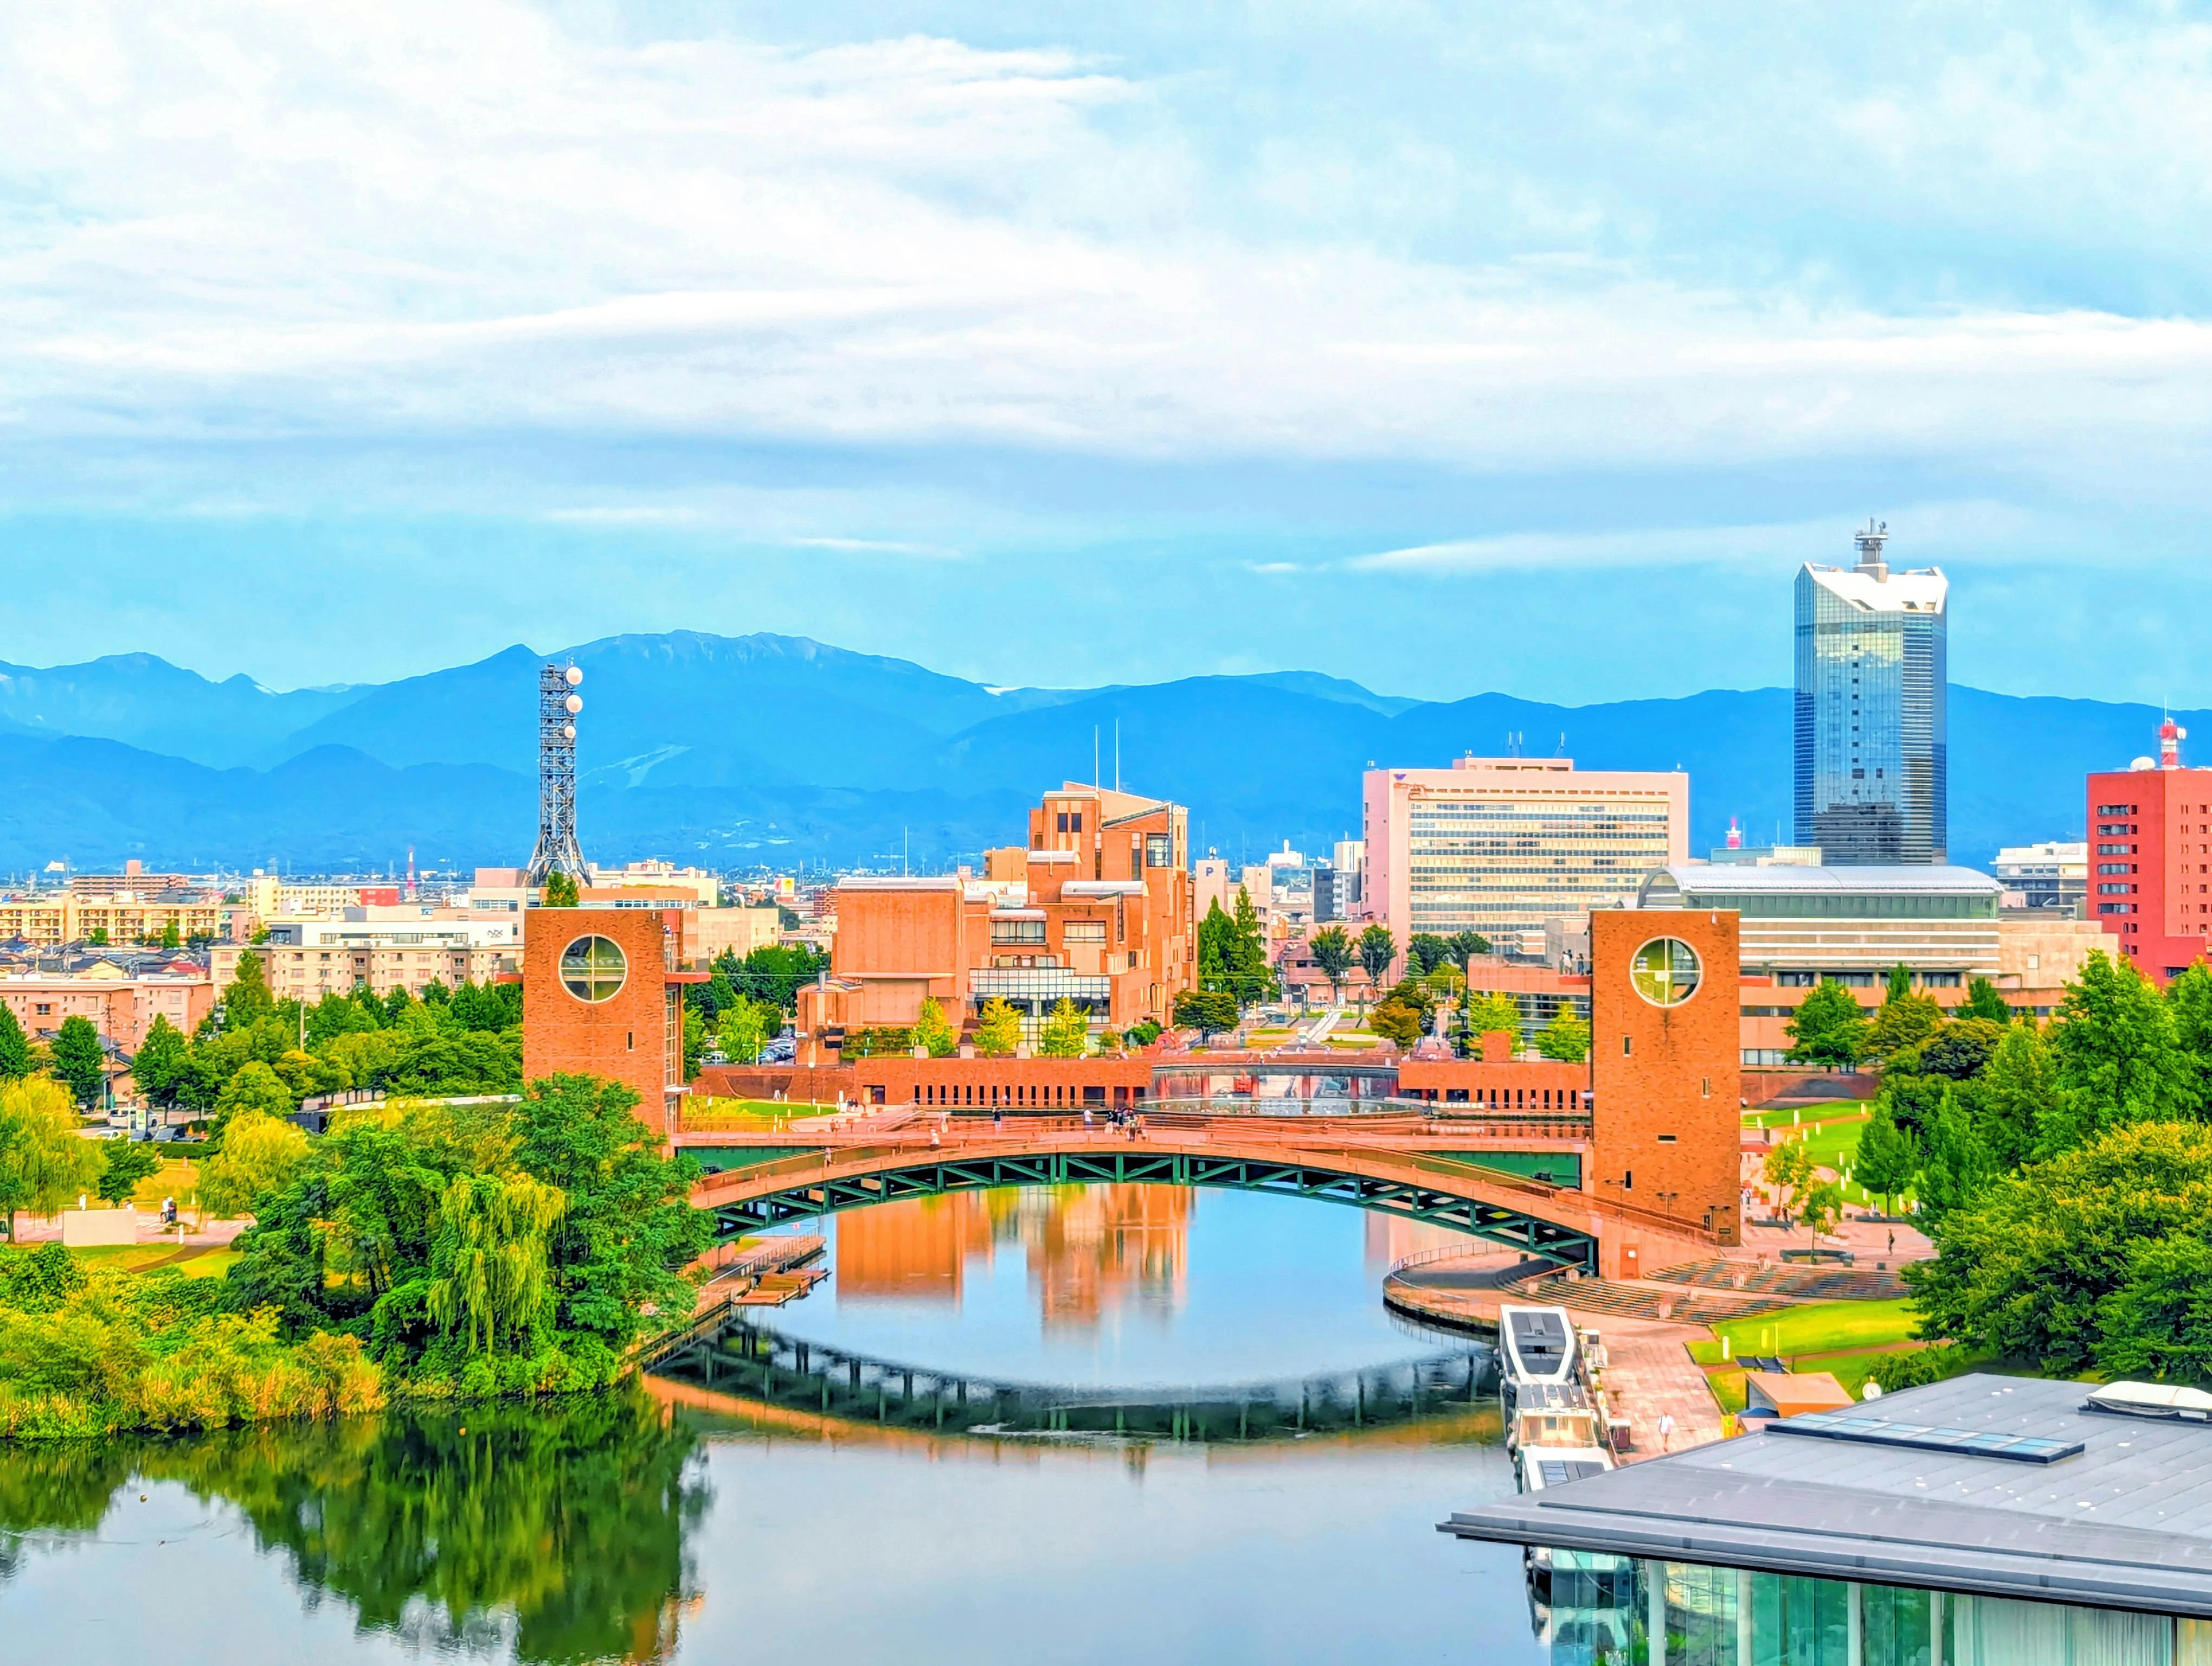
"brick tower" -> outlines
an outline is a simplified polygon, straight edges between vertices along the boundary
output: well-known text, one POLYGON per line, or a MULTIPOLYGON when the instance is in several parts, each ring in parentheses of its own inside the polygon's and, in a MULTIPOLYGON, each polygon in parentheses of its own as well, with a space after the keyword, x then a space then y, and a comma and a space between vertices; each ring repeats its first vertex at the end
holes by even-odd
POLYGON ((1739 1243, 1741 1059, 1738 915, 1729 911, 1615 909, 1591 913, 1592 1085, 1595 1099, 1590 1190, 1598 1196, 1711 1232, 1724 1244, 1739 1243))
POLYGON ((636 1114, 647 1125, 665 1134, 670 1124, 670 1095, 681 1091, 682 1060, 678 983, 700 976, 671 971, 664 912, 656 909, 532 909, 524 943, 524 1074, 526 1080, 555 1073, 589 1073, 625 1082, 641 1096, 636 1114))

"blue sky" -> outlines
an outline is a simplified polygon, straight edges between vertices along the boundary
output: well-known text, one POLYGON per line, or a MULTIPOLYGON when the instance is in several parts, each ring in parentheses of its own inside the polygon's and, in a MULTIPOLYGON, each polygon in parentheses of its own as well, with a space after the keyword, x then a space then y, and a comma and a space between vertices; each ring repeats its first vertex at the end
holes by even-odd
POLYGON ((621 629, 787 630, 1000 683, 1068 684, 1301 666, 1438 697, 1495 689, 1570 702, 1784 681, 1794 563, 1845 558, 1856 520, 1886 516, 1897 561, 1952 572, 1954 676, 2003 690, 2212 702, 2201 632, 2212 385, 2212 27, 2190 6, 1775 5, 1733 10, 1605 4, 562 4, 397 0, 373 8, 19 0, 0 21, 0 658, 39 665, 136 648, 278 686, 402 676, 526 641, 545 648, 621 629))

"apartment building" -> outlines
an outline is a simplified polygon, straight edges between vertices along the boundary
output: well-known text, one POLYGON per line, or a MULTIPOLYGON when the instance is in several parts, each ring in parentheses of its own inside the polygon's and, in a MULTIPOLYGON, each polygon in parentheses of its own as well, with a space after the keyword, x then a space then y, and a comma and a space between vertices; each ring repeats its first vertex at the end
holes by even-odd
POLYGON ((800 991, 799 1035, 832 1040, 860 1025, 911 1025, 927 999, 935 998, 957 1027, 995 998, 1007 1000, 1035 1026, 1063 999, 1090 1013, 1094 1026, 1123 1028, 1147 1018, 1166 1021, 1175 994, 1192 983, 1195 959, 1185 811, 1180 806, 1127 793, 1069 782, 1029 814, 1029 843, 988 851, 983 878, 848 876, 836 886, 836 929, 830 973, 821 984, 800 991))
POLYGON ((105 894, 82 895, 73 890, 40 891, 0 896, 0 942, 17 941, 41 949, 87 941, 103 933, 106 942, 121 945, 162 935, 173 927, 179 941, 219 941, 229 935, 249 935, 246 912, 238 905, 225 905, 220 893, 206 891, 173 891, 143 894, 121 890, 105 894))
POLYGON ((1364 775, 1364 911, 1390 927, 1401 949, 1413 934, 1477 931, 1503 952, 1541 955, 1546 918, 1629 904, 1650 869, 1688 857, 1689 781, 1685 773, 1578 770, 1571 758, 1466 758, 1444 769, 1371 769, 1364 775))
POLYGON ((100 960, 71 972, 14 971, 0 977, 0 1000, 7 1004, 27 1036, 35 1041, 52 1041, 69 1017, 83 1017, 126 1055, 136 1051, 158 1015, 188 1036, 210 1010, 216 996, 208 968, 183 959, 161 967, 131 970, 100 960))
POLYGON ((308 915, 265 921, 270 939, 256 948, 218 945, 211 952, 212 972, 218 990, 235 980, 238 960, 246 953, 258 954, 272 995, 314 1001, 329 993, 346 994, 363 983, 380 997, 400 987, 418 996, 434 979, 452 988, 465 980, 480 983, 520 970, 522 939, 521 916, 483 918, 471 910, 403 905, 397 908, 349 908, 336 916, 308 915))

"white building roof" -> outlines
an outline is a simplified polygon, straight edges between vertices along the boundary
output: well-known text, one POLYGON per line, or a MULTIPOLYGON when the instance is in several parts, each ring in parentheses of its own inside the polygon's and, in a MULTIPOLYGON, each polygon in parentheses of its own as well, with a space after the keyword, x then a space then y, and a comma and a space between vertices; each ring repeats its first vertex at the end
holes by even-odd
POLYGON ((1641 889, 1645 895, 1672 886, 1686 895, 1721 893, 1776 896, 1835 894, 1879 895, 1995 895, 2003 889, 1996 879, 1976 870, 1957 866, 1892 865, 1802 866, 1755 866, 1735 864, 1686 863, 1656 869, 1646 876, 1641 889))
POLYGON ((1937 569, 1892 572, 1884 579, 1863 569, 1827 568, 1808 563, 1806 569, 1814 581, 1834 595, 1864 611, 1881 613, 1922 612, 1941 614, 1945 611, 1948 579, 1937 569))

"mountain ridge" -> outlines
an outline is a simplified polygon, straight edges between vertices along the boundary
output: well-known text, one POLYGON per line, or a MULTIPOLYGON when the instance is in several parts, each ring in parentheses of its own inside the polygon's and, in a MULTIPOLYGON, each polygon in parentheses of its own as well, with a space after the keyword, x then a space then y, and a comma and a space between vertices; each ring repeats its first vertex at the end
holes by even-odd
MULTIPOLYGON (((909 848, 916 862, 943 866, 1018 836, 1021 806, 1060 781, 1115 773, 1133 787, 1188 805, 1197 846, 1254 860, 1285 839, 1311 850, 1358 830, 1360 771, 1369 764, 1436 768, 1468 751, 1565 752, 1584 768, 1686 769, 1692 775, 1692 850, 1718 844, 1732 816, 1756 843, 1790 821, 1790 692, 1735 689, 1572 707, 1490 691, 1453 701, 1418 701, 1315 672, 1221 674, 1092 689, 1001 689, 799 636, 678 632, 611 635, 545 654, 519 642, 478 660, 384 684, 274 694, 241 675, 218 684, 143 653, 44 670, 0 663, 0 756, 18 790, 0 811, 0 866, 111 866, 132 854, 153 866, 380 866, 416 849, 462 861, 522 860, 533 827, 537 668, 572 656, 586 671, 580 742, 580 828, 588 853, 605 860, 657 854, 734 866, 795 860, 872 866, 909 848)), ((1952 849, 1958 860, 1986 863, 1997 846, 2081 833, 2083 775, 2149 751, 2159 714, 2146 707, 1952 687, 1950 702, 1952 849)))

